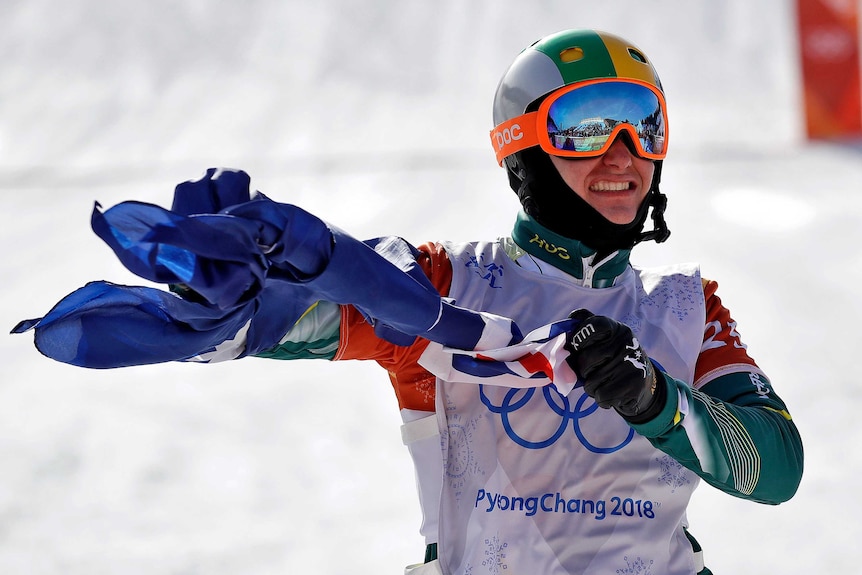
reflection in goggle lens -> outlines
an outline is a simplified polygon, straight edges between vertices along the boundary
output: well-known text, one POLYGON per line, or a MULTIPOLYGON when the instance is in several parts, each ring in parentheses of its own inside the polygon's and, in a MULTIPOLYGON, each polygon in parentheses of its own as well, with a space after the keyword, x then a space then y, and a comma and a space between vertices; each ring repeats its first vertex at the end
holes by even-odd
POLYGON ((609 82, 584 86, 562 95, 552 103, 548 111, 547 130, 551 144, 557 149, 583 152, 598 151, 604 146, 614 129, 621 124, 627 124, 633 127, 638 136, 638 144, 645 153, 663 154, 665 138, 665 120, 658 97, 645 86, 623 82, 609 82))

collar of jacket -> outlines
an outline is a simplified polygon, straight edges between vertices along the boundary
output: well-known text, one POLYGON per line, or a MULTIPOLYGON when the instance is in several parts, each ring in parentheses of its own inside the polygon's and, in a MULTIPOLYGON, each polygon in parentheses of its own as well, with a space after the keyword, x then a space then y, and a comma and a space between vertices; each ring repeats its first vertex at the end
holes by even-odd
POLYGON ((600 288, 613 286, 618 278, 628 269, 631 250, 615 250, 597 262, 597 252, 579 241, 562 236, 544 227, 524 212, 519 211, 512 234, 513 241, 527 253, 563 271, 577 279, 586 287, 600 288))

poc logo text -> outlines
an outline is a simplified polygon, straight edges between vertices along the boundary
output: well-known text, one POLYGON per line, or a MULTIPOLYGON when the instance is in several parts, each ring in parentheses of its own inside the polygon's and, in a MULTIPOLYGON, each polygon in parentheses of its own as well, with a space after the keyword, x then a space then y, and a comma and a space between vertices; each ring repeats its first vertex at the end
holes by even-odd
POLYGON ((502 150, 504 146, 510 144, 515 141, 520 140, 524 137, 520 124, 515 123, 510 126, 499 130, 495 130, 493 134, 493 140, 498 150, 502 150))

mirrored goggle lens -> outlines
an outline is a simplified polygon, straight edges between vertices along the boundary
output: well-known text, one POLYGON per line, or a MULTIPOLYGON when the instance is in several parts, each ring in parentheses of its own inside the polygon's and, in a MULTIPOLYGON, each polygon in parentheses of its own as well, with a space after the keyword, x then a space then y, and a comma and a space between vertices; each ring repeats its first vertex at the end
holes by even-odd
POLYGON ((626 130, 632 137, 641 156, 656 159, 664 157, 666 144, 666 121, 663 106, 659 96, 647 86, 628 82, 609 81, 580 86, 547 101, 540 109, 540 115, 546 108, 547 128, 547 139, 543 143, 550 146, 549 153, 565 156, 596 155, 602 153, 621 130, 626 130))

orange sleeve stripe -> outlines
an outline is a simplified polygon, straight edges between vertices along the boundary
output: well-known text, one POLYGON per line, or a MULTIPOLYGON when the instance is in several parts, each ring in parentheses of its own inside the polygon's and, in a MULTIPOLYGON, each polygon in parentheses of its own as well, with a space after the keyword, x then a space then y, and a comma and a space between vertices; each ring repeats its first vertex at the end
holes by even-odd
POLYGON ((718 376, 728 372, 751 371, 761 372, 756 363, 749 355, 729 311, 716 294, 718 286, 716 281, 702 279, 706 306, 706 318, 703 345, 695 369, 694 381, 696 389, 718 376))
MULTIPOLYGON (((357 309, 346 304, 342 309, 342 318, 340 332, 340 344, 334 360, 358 359, 363 360, 374 360, 388 371, 400 408, 429 411, 433 411, 435 407, 435 377, 416 362, 427 347, 428 341, 418 338, 411 346, 398 346, 377 337, 372 326, 357 309)), ((417 259, 418 264, 437 291, 444 295, 448 294, 452 279, 452 266, 445 251, 441 245, 434 243, 426 243, 419 247, 420 255, 417 259)))

